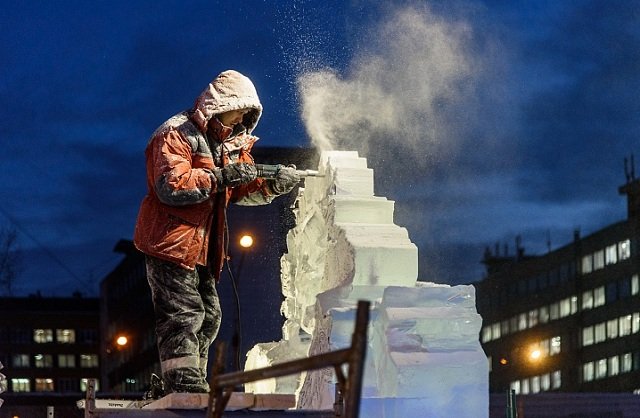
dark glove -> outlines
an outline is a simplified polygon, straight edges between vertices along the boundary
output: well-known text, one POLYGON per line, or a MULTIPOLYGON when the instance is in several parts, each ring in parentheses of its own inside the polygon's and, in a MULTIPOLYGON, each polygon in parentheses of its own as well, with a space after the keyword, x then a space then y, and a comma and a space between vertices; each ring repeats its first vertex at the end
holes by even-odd
POLYGON ((232 163, 220 168, 214 168, 213 172, 218 184, 218 188, 235 187, 248 183, 256 179, 257 175, 257 172, 254 164, 246 163, 232 163))
POLYGON ((296 167, 292 165, 285 167, 280 167, 276 175, 275 179, 272 180, 270 185, 273 192, 279 195, 289 193, 300 181, 300 177, 296 170, 296 167))

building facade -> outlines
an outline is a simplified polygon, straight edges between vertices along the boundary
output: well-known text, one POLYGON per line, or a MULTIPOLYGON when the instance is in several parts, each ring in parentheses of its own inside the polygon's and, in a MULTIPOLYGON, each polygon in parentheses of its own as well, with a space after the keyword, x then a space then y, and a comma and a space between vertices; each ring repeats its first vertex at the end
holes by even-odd
POLYGON ((576 232, 572 243, 540 256, 526 256, 518 244, 515 255, 500 254, 499 248, 485 253, 484 262, 487 268, 487 277, 477 284, 477 308, 483 319, 481 341, 490 362, 490 388, 492 392, 514 391, 522 395, 546 392, 621 392, 636 393, 640 391, 640 262, 638 216, 640 212, 640 182, 633 177, 618 190, 628 198, 628 219, 610 225, 583 238, 576 232))
POLYGON ((23 298, 0 298, 0 361, 4 366, 2 372, 7 378, 7 392, 0 395, 4 402, 0 411, 0 417, 12 417, 45 416, 47 406, 65 409, 72 412, 77 410, 74 402, 84 397, 88 379, 98 379, 100 374, 99 345, 99 318, 98 299, 77 297, 63 298, 46 298, 35 296, 23 298))

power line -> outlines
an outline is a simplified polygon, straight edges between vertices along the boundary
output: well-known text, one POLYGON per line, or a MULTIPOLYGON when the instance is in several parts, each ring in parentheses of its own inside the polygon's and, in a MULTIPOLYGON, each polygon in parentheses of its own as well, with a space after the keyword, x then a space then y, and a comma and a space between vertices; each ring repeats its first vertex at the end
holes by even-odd
POLYGON ((0 210, 13 226, 20 230, 24 234, 30 239, 42 250, 54 261, 66 272, 75 280, 79 283, 85 288, 88 284, 82 280, 54 253, 34 236, 25 228, 5 209, 0 205, 0 210))

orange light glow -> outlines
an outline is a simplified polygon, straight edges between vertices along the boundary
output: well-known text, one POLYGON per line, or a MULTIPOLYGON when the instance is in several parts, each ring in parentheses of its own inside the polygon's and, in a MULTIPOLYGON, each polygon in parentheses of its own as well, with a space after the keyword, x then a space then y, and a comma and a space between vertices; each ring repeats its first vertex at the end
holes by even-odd
POLYGON ((128 338, 126 336, 122 335, 119 335, 116 340, 116 344, 121 347, 125 346, 128 342, 128 338))
POLYGON ((241 247, 246 248, 248 248, 252 246, 254 241, 253 242, 253 237, 249 235, 243 235, 240 239, 239 243, 241 247))

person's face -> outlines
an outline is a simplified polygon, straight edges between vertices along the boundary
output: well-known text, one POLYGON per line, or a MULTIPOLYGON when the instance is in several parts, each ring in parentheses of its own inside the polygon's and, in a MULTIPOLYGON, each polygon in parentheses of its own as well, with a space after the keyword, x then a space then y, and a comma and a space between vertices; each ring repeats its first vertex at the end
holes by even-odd
POLYGON ((242 122, 244 115, 248 113, 251 109, 240 109, 238 110, 233 110, 226 112, 217 115, 218 120, 224 125, 228 127, 234 127, 238 124, 242 122))

